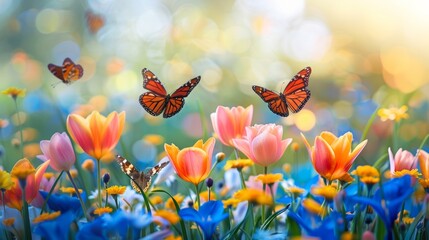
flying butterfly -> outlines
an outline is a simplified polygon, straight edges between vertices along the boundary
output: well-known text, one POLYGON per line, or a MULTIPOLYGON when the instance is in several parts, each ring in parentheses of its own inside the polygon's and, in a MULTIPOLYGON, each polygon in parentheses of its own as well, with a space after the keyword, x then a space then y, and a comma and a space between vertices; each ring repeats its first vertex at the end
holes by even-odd
POLYGON ((257 95, 265 102, 267 103, 270 110, 274 113, 283 117, 287 117, 289 114, 289 110, 294 113, 299 112, 304 106, 309 99, 311 95, 310 91, 307 88, 311 71, 311 67, 306 67, 295 75, 292 79, 287 85, 283 92, 277 93, 260 86, 253 85, 252 88, 257 95))
MULTIPOLYGON (((51 73, 59 79, 65 84, 70 84, 80 79, 83 75, 83 69, 81 65, 77 64, 74 63, 70 58, 66 58, 63 62, 63 66, 59 66, 52 64, 48 64, 48 68, 51 73)), ((55 83, 54 86, 56 85, 55 83)))
POLYGON ((145 193, 147 191, 150 186, 152 180, 152 176, 158 173, 165 167, 169 164, 169 161, 165 162, 162 162, 145 172, 143 171, 139 172, 128 160, 123 157, 119 155, 116 155, 116 159, 120 166, 122 171, 127 175, 129 176, 131 180, 130 179, 131 184, 135 191, 140 192, 139 186, 145 193))
POLYGON ((194 78, 190 80, 181 86, 175 91, 171 94, 167 94, 166 90, 160 80, 156 76, 156 75, 149 70, 145 68, 142 71, 143 79, 144 77, 143 88, 150 90, 140 95, 139 101, 143 108, 149 113, 154 116, 159 116, 162 112, 164 118, 168 118, 173 116, 179 112, 183 108, 185 101, 185 99, 199 82, 201 78, 200 76, 194 78))

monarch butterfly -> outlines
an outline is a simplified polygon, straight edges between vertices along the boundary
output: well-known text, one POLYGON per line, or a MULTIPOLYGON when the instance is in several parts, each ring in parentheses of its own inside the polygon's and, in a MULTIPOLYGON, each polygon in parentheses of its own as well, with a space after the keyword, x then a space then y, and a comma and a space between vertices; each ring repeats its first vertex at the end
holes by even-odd
MULTIPOLYGON (((70 58, 66 58, 63 62, 63 66, 59 66, 52 64, 48 64, 48 68, 51 73, 58 78, 64 83, 66 84, 70 84, 80 79, 83 75, 83 69, 81 65, 77 64, 74 63, 70 58)), ((54 86, 56 85, 55 83, 54 86)))
POLYGON ((154 116, 159 116, 163 111, 163 117, 168 118, 173 116, 179 112, 183 107, 185 102, 184 98, 188 96, 193 89, 199 82, 201 78, 200 76, 194 78, 190 80, 184 84, 171 94, 167 94, 167 93, 163 85, 153 72, 145 68, 141 71, 144 79, 143 86, 142 87, 150 91, 140 95, 139 101, 143 108, 149 113, 154 116))
POLYGON ((289 110, 294 113, 299 112, 304 106, 309 99, 311 95, 310 91, 306 88, 308 85, 309 77, 311 73, 311 67, 306 67, 295 75, 292 79, 287 85, 283 92, 277 93, 262 87, 254 85, 251 87, 254 91, 263 101, 267 103, 270 110, 274 113, 283 117, 287 117, 289 114, 289 110))
POLYGON ((140 172, 126 159, 120 155, 116 155, 116 159, 120 166, 122 171, 127 175, 129 176, 131 180, 130 179, 131 184, 135 191, 140 192, 139 186, 145 193, 150 186, 152 178, 152 176, 158 173, 165 167, 168 165, 169 161, 159 163, 159 164, 153 167, 145 173, 144 171, 140 172))

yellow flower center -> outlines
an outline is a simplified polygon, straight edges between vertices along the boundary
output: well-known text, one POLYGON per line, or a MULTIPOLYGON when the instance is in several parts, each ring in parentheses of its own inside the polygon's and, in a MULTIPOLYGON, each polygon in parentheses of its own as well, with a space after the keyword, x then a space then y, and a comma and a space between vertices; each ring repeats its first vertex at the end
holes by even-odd
POLYGON ((33 223, 37 223, 41 222, 55 219, 59 216, 60 216, 61 212, 59 211, 55 211, 57 212, 49 213, 44 213, 35 218, 34 217, 33 223))
POLYGON ((393 178, 397 178, 407 175, 409 175, 413 177, 417 177, 421 174, 418 171, 418 169, 406 170, 408 169, 402 169, 404 170, 394 172, 392 175, 393 178))
POLYGON ((2 91, 2 94, 8 95, 15 99, 19 96, 20 97, 24 97, 25 95, 26 90, 25 89, 21 89, 14 87, 10 87, 6 89, 7 90, 2 91))
POLYGON ((171 211, 167 210, 159 210, 154 213, 154 216, 158 216, 166 220, 171 224, 173 225, 177 223, 180 219, 177 213, 175 213, 171 211))
POLYGON ((236 160, 228 160, 225 165, 224 168, 224 170, 228 170, 234 168, 240 170, 244 168, 245 167, 253 166, 254 164, 254 162, 252 160, 248 159, 238 159, 236 160))
MULTIPOLYGON (((168 198, 165 204, 165 206, 166 208, 176 210, 176 208, 172 199, 170 198, 168 198)), ((184 196, 180 194, 175 194, 177 195, 173 196, 174 200, 178 203, 179 207, 180 205, 183 201, 184 200, 184 196)))
POLYGON ((311 189, 311 193, 315 195, 324 197, 327 201, 332 201, 335 196, 336 196, 338 192, 336 188, 330 185, 326 186, 318 187, 314 187, 311 189))
POLYGON ((12 180, 11 176, 8 172, 1 170, 0 173, 0 189, 4 190, 8 190, 12 188, 13 187, 15 183, 12 180))
POLYGON ((278 182, 283 179, 283 175, 279 173, 277 174, 272 174, 258 175, 256 178, 256 180, 260 181, 264 184, 275 184, 273 183, 278 182))
POLYGON ((380 180, 380 174, 377 169, 371 166, 367 165, 363 166, 359 166, 351 173, 359 177, 360 181, 368 185, 373 185, 379 182, 380 180))
POLYGON ((231 208, 236 208, 238 204, 239 202, 240 204, 240 200, 234 198, 230 198, 226 200, 224 200, 222 201, 224 205, 224 208, 233 207, 231 208))
POLYGON ((124 193, 126 189, 126 187, 124 186, 119 186, 115 185, 113 186, 112 186, 106 189, 107 193, 110 195, 120 195, 124 193))
POLYGON ((153 205, 157 205, 163 203, 163 199, 158 195, 153 195, 155 196, 150 197, 150 201, 153 205))
MULTIPOLYGON (((60 190, 61 191, 64 193, 75 194, 76 192, 75 188, 71 187, 61 187, 60 190)), ((82 189, 78 189, 79 193, 82 193, 83 191, 82 189)))
POLYGON ((314 200, 310 198, 307 198, 303 200, 302 203, 301 203, 304 208, 309 212, 317 215, 324 216, 326 215, 326 211, 319 203, 314 200))
POLYGON ((113 210, 112 208, 108 207, 101 207, 99 208, 98 208, 94 210, 94 214, 99 215, 99 216, 103 214, 112 212, 113 210))
POLYGON ((272 203, 272 197, 264 192, 264 191, 257 189, 243 189, 238 191, 232 196, 235 198, 241 201, 248 201, 252 203, 264 205, 271 205, 272 203))

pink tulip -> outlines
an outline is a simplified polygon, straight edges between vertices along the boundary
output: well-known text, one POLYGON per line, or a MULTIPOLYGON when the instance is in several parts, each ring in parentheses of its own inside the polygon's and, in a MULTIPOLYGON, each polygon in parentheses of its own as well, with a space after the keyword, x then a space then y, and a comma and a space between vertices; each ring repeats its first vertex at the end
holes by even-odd
POLYGON ((37 157, 44 161, 51 160, 50 165, 54 170, 59 171, 68 171, 72 167, 76 160, 75 154, 70 139, 66 133, 60 133, 56 132, 58 133, 53 134, 50 140, 42 140, 40 143, 40 147, 44 155, 38 155, 37 157))
POLYGON ((417 157, 413 156, 414 155, 410 152, 401 148, 396 152, 395 156, 393 156, 393 154, 390 148, 388 148, 389 157, 390 163, 390 172, 393 174, 398 171, 405 170, 409 170, 416 169, 417 167, 417 157))
POLYGON ((277 125, 273 124, 267 124, 265 125, 255 125, 251 127, 246 127, 246 133, 242 139, 233 139, 234 146, 257 164, 265 167, 272 164, 276 163, 282 156, 284 152, 293 139, 290 138, 282 140, 283 130, 282 126, 277 125))
POLYGON ((253 106, 251 105, 246 108, 240 106, 231 108, 220 106, 217 107, 216 112, 211 114, 211 119, 214 131, 221 142, 225 145, 230 146, 234 146, 232 139, 236 138, 241 138, 245 133, 245 127, 250 126, 253 114, 253 106))

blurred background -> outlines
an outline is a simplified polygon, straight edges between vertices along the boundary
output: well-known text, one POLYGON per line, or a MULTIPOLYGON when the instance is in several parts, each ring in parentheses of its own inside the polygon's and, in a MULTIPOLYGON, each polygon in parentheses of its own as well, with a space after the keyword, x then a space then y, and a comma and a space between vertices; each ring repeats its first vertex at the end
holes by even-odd
MULTIPOLYGON (((209 115, 220 105, 232 107, 254 105, 253 123, 275 123, 284 125, 285 137, 291 137, 302 146, 301 131, 310 139, 324 130, 340 134, 351 130, 358 141, 366 123, 377 108, 407 106, 410 117, 402 121, 399 128, 400 146, 414 152, 429 130, 428 118, 429 80, 429 32, 428 1, 387 1, 323 2, 311 0, 243 0, 209 1, 187 0, 102 0, 80 1, 65 0, 47 1, 0 0, 0 90, 13 86, 27 89, 26 97, 17 99, 23 125, 17 126, 15 106, 9 96, 0 96, 0 118, 8 120, 9 124, 1 129, 2 151, 15 160, 14 154, 19 155, 12 142, 20 126, 24 129, 24 142, 28 157, 38 154, 39 141, 50 137, 56 131, 65 131, 65 118, 72 112, 85 115, 95 109, 106 114, 112 111, 126 111, 127 128, 118 151, 128 151, 128 156, 146 163, 153 161, 162 153, 163 143, 174 143, 180 147, 190 146, 197 139, 213 135, 209 115), (151 116, 139 105, 138 96, 143 93, 141 68, 148 68, 156 74, 170 93, 192 77, 201 75, 202 80, 186 100, 186 104, 180 113, 169 119, 151 116), (252 91, 251 86, 255 84, 280 92, 297 72, 309 65, 313 70, 309 83, 311 98, 301 112, 282 118, 270 112, 265 103, 252 91), (48 71, 48 63, 60 65, 67 56, 84 68, 83 78, 70 85, 61 83, 52 88, 59 80, 48 71)), ((377 117, 368 136, 369 142, 360 161, 371 163, 391 144, 392 122, 383 122, 377 117)), ((232 152, 218 142, 218 151, 232 152)), ((15 161, 6 161, 4 165, 8 170, 15 161)), ((301 147, 303 157, 307 154, 301 147)))

